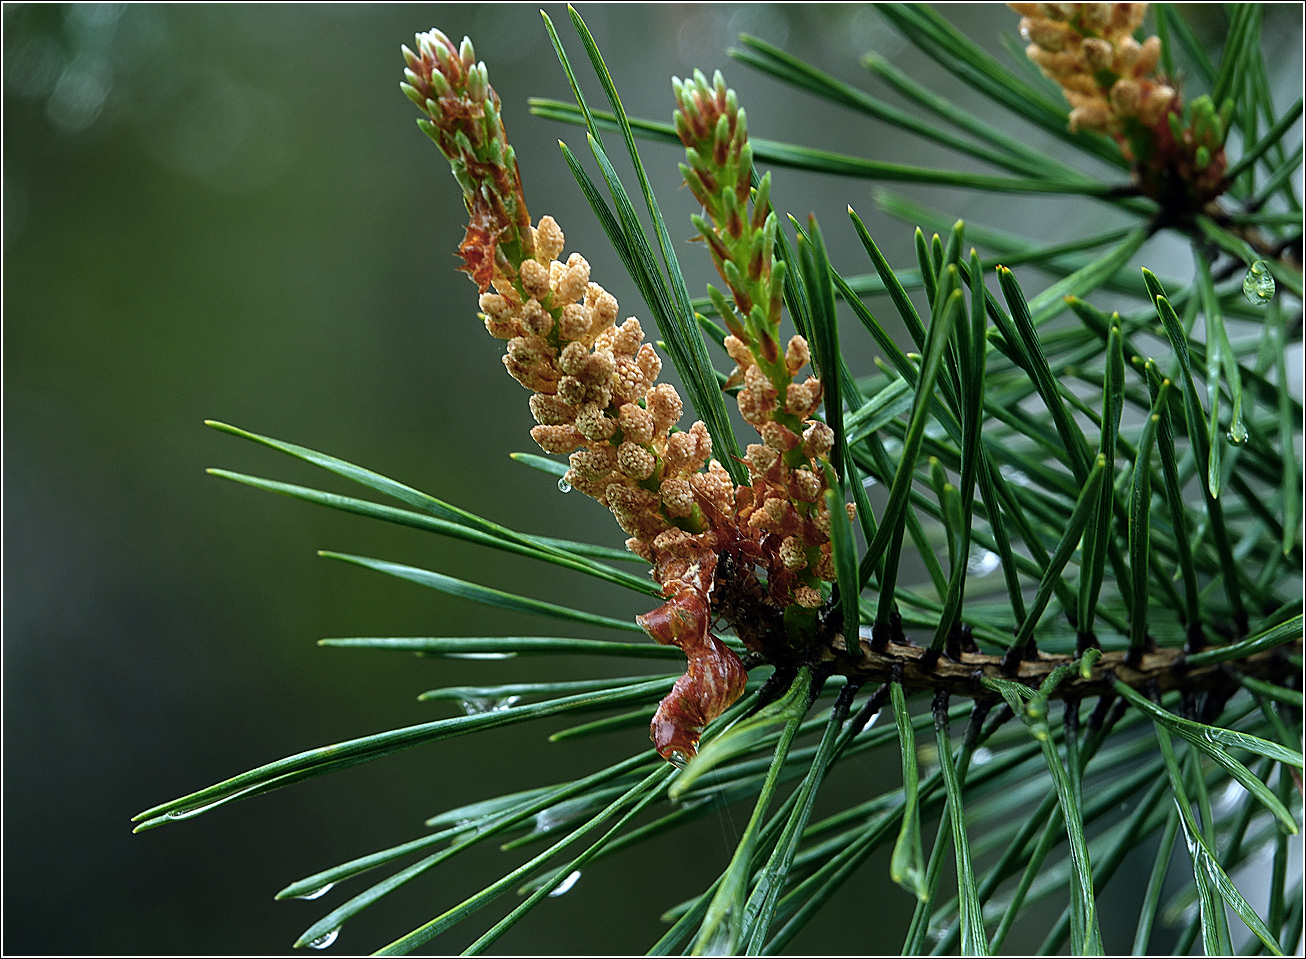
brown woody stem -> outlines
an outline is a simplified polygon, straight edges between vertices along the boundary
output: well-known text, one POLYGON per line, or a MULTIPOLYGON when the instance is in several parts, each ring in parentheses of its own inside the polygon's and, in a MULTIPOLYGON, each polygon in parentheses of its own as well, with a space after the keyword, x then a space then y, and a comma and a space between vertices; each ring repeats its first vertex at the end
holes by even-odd
MULTIPOLYGON (((836 637, 822 659, 836 661, 836 671, 860 683, 883 681, 900 675, 905 688, 938 690, 980 698, 993 698, 997 695, 982 685, 982 678, 1007 679, 1037 687, 1055 667, 1074 661, 1076 656, 1040 654, 1036 658, 1019 661, 1014 673, 1003 670, 1002 657, 963 651, 959 660, 940 658, 931 665, 928 648, 890 641, 882 651, 874 651, 869 640, 862 640, 855 660, 846 653, 843 637, 836 637)), ((1087 680, 1077 673, 1059 684, 1051 698, 1066 699, 1098 697, 1111 692, 1115 680, 1137 689, 1201 691, 1237 682, 1236 674, 1266 679, 1280 679, 1292 669, 1284 654, 1289 652, 1302 653, 1302 639, 1234 661, 1189 667, 1182 648, 1160 648, 1143 654, 1136 663, 1130 663, 1128 651, 1106 652, 1096 661, 1087 680)))

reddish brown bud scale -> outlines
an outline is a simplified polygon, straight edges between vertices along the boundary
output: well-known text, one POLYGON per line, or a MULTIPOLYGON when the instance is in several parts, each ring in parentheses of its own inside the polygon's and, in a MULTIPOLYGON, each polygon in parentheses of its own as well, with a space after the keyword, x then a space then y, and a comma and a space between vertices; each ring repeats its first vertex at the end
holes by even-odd
POLYGON ((651 724, 650 736, 659 754, 673 763, 687 761, 696 754, 699 739, 704 728, 743 694, 748 675, 737 655, 709 631, 711 617, 709 603, 703 590, 685 585, 666 603, 636 620, 657 643, 681 648, 687 656, 687 670, 660 704, 651 724))

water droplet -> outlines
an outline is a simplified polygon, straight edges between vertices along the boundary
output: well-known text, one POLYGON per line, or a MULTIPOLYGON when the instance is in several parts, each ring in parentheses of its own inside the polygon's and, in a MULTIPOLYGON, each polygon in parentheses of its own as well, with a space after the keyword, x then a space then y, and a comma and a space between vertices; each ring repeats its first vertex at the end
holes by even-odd
POLYGON ((1231 430, 1227 432, 1226 437, 1230 445, 1237 447, 1243 446, 1247 441, 1247 435, 1245 431, 1237 431, 1231 430))
POLYGON ((452 652, 443 654, 446 658, 450 658, 466 660, 504 660, 516 657, 516 652, 452 652))
POLYGON ((668 762, 679 769, 684 769, 689 763, 689 758, 683 753, 679 751, 673 751, 667 758, 668 762))
POLYGON ((294 898, 305 900, 314 900, 323 896, 333 888, 334 883, 329 882, 324 885, 301 895, 295 896, 294 898))
POLYGON ((478 697, 462 700, 461 704, 467 715, 476 715, 506 710, 521 700, 521 696, 511 695, 500 697, 478 697))
POLYGON ((171 820, 184 820, 197 816, 246 794, 262 788, 262 784, 256 784, 206 804, 190 808, 171 811, 165 814, 164 818, 171 820))
POLYGON ((1002 464, 999 468, 1000 475, 1015 485, 1025 487, 1029 485, 1030 480, 1027 474, 1020 470, 1007 464, 1002 464))
POLYGON ((549 897, 559 897, 565 895, 575 884, 581 876, 581 870, 575 870, 568 875, 557 887, 549 892, 549 897))
POLYGON ((1275 293, 1275 281, 1264 261, 1257 260, 1252 264, 1245 276, 1242 287, 1244 296, 1248 302, 1254 305, 1266 305, 1272 300, 1275 293))
POLYGON ((325 949, 332 945, 336 940, 340 932, 340 927, 338 927, 309 942, 307 947, 319 950, 325 949))
POLYGON ((989 574, 999 567, 1000 559, 996 553, 980 546, 971 545, 967 566, 968 573, 981 577, 989 574))
POLYGON ((565 494, 570 492, 573 488, 564 475, 558 481, 557 486, 560 492, 565 494))

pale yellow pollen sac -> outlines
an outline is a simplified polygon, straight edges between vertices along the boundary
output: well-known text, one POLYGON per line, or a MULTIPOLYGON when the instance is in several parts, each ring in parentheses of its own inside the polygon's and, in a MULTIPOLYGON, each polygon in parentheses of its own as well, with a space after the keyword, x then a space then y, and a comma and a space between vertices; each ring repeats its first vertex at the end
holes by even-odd
POLYGON ((558 364, 561 370, 568 375, 577 376, 584 368, 589 357, 590 353, 581 342, 570 342, 561 351, 558 364))
POLYGON ((568 303, 564 308, 559 331, 561 339, 572 341, 581 340, 589 331, 592 325, 592 317, 590 312, 585 306, 574 303, 568 303))
POLYGON ((504 364, 511 376, 523 386, 536 392, 552 393, 556 391, 557 383, 557 373, 549 364, 540 364, 528 366, 520 362, 510 355, 505 354, 502 358, 504 364))
POLYGON ((811 390, 802 384, 791 383, 786 390, 785 409, 791 414, 804 419, 813 409, 811 390))
POLYGON ((508 340, 520 335, 524 332, 521 325, 514 316, 502 321, 491 316, 483 314, 485 327, 489 333, 497 339, 508 340))
POLYGON ((712 451, 712 442, 710 434, 704 422, 696 420, 688 433, 695 441, 695 450, 692 470, 697 471, 703 469, 711 457, 712 451))
POLYGON ((763 504, 762 512, 765 516, 776 528, 780 528, 796 514, 792 505, 781 496, 770 496, 763 504))
POLYGON ((554 425, 570 423, 575 419, 577 411, 575 407, 568 404, 558 397, 539 393, 535 393, 530 399, 529 404, 532 414, 538 423, 542 425, 554 425))
POLYGON ((1073 133, 1081 129, 1100 131, 1104 131, 1109 127, 1114 115, 1111 109, 1104 103, 1097 102, 1076 107, 1069 115, 1069 128, 1073 133))
POLYGON ((678 432, 669 436, 664 459, 668 473, 677 474, 685 474, 693 471, 697 468, 693 464, 696 457, 697 445, 695 437, 689 432, 678 432))
POLYGON ((779 453, 771 447, 761 444, 749 444, 746 451, 746 459, 754 481, 768 473, 779 459, 779 453))
POLYGON ((608 505, 607 493, 612 487, 622 485, 615 473, 606 473, 591 477, 570 468, 563 477, 574 488, 604 505, 608 505))
POLYGON ((612 353, 606 350, 597 350, 587 356, 579 371, 576 375, 584 384, 591 387, 606 386, 616 369, 616 363, 612 353))
POLYGON ((855 521, 857 514, 857 508, 855 503, 848 502, 850 503, 845 503, 845 511, 850 522, 855 521))
POLYGON ((804 337, 795 335, 788 342, 785 354, 786 367, 791 374, 795 373, 810 361, 810 349, 804 337))
POLYGON ((809 522, 814 529, 818 532, 829 535, 831 519, 828 511, 822 510, 816 512, 809 518, 809 522))
MULTIPOLYGON (((1134 68, 1137 63, 1143 48, 1133 37, 1126 37, 1116 46, 1114 56, 1109 66, 1116 73, 1122 75, 1132 73, 1134 68)), ((1152 38, 1157 39, 1159 45, 1159 38, 1152 38)))
POLYGON ((1027 49, 1028 57, 1051 76, 1061 81, 1067 78, 1083 72, 1086 65, 1083 56, 1079 51, 1067 50, 1054 53, 1042 49, 1036 46, 1032 46, 1027 49))
POLYGON ((812 397, 813 411, 821 402, 823 395, 823 386, 821 381, 815 377, 809 376, 803 384, 809 391, 812 397))
POLYGON ((779 556, 785 567, 792 571, 801 570, 807 566, 807 560, 802 542, 797 536, 789 536, 783 540, 779 549, 779 556))
POLYGON ((521 264, 520 272, 523 288, 530 297, 541 300, 550 293, 549 274, 549 269, 542 264, 535 260, 526 260, 521 264))
POLYGON ((615 431, 617 424, 612 418, 604 415, 603 409, 595 404, 587 404, 578 411, 575 420, 575 428, 587 439, 595 442, 608 440, 615 431))
POLYGON ((616 362, 616 368, 611 379, 611 386, 613 398, 620 404, 635 401, 646 391, 647 383, 643 373, 633 359, 628 356, 619 356, 616 362))
POLYGON ((614 323, 618 313, 618 303, 614 296, 595 283, 590 283, 587 288, 585 305, 590 309, 596 321, 596 326, 600 329, 609 327, 614 323))
POLYGON ((1147 3, 1121 3, 1102 5, 1112 8, 1111 25, 1111 31, 1118 35, 1128 35, 1134 33, 1142 24, 1148 5, 1147 3))
POLYGON ((1093 32, 1101 32, 1107 29, 1112 19, 1112 10, 1113 4, 1105 3, 1083 3, 1080 8, 1080 22, 1082 27, 1093 32))
POLYGON ((1085 64, 1091 70, 1096 71, 1109 70, 1113 66, 1115 51, 1110 42, 1097 38, 1090 38, 1083 41, 1081 47, 1085 64))
POLYGON ((745 421, 759 429, 769 420, 774 408, 773 402, 769 404, 753 390, 745 389, 739 392, 737 399, 738 407, 741 415, 745 421))
POLYGON ((646 408, 653 418, 655 431, 660 435, 665 434, 669 428, 679 421, 683 411, 683 404, 675 388, 669 384, 657 384, 646 395, 646 408))
POLYGON ((660 488, 663 505, 668 515, 674 517, 681 517, 689 515, 692 511, 694 504, 694 496, 693 489, 689 481, 682 479, 668 479, 663 481, 660 488))
POLYGON ((589 282, 590 268, 588 263, 579 253, 573 253, 569 258, 564 272, 556 284, 556 290, 563 302, 575 302, 581 300, 585 293, 589 282))
POLYGON ((612 471, 617 465, 617 452, 612 446, 605 444, 598 444, 592 447, 574 452, 570 455, 569 460, 570 467, 578 473, 591 478, 597 477, 612 471))
POLYGON ((531 436, 545 452, 562 454, 569 453, 581 445, 583 439, 576 429, 570 425, 537 425, 531 429, 531 436))
POLYGON ((645 541, 635 537, 631 537, 625 541, 625 545, 628 550, 650 563, 654 563, 654 557, 649 544, 645 541))
POLYGON ((498 320, 504 320, 514 315, 515 305, 498 293, 487 292, 480 295, 479 300, 480 309, 489 316, 498 320))
POLYGON ((1140 122, 1147 126, 1155 126, 1165 114, 1170 111, 1176 96, 1176 91, 1171 87, 1164 85, 1155 85, 1148 90, 1139 106, 1138 115, 1140 122))
POLYGON ((1026 17, 1020 21, 1020 30, 1022 37, 1041 48, 1050 52, 1058 52, 1063 49, 1071 33, 1066 25, 1043 19, 1033 19, 1026 17))
POLYGON ((535 236, 536 242, 536 256, 543 264, 558 258, 564 249, 565 240, 563 232, 553 217, 545 214, 539 221, 535 236))
POLYGON ((646 410, 633 403, 627 403, 619 408, 619 422, 626 439, 638 444, 646 444, 650 442, 654 434, 654 423, 653 416, 646 410))
POLYGON ((817 608, 821 606, 823 599, 821 592, 813 587, 807 586, 798 586, 794 592, 794 597, 798 604, 806 608, 817 608))
POLYGON ((743 341, 732 335, 727 335, 724 341, 724 346, 728 354, 742 370, 755 365, 755 361, 747 345, 743 341))
POLYGON ((814 472, 804 469, 798 469, 793 472, 792 478, 797 498, 804 502, 815 502, 819 497, 822 485, 821 480, 814 472))
POLYGON ((523 306, 521 314, 521 322, 525 329, 536 336, 545 337, 552 331, 555 321, 553 317, 545 310, 536 299, 532 298, 523 306))
POLYGON ((759 429, 765 444, 781 452, 786 452, 795 448, 800 442, 798 435, 791 430, 776 421, 768 421, 759 429))
POLYGON ((1068 99, 1073 103, 1079 103, 1085 98, 1100 100, 1103 96, 1095 75, 1085 71, 1057 78, 1057 82, 1061 85, 1068 99))
POLYGON ((1159 36, 1151 36, 1144 41, 1137 59, 1133 65, 1133 72, 1139 76, 1149 75, 1154 72, 1159 61, 1161 50, 1161 42, 1159 36))
POLYGON ((652 541, 652 546, 655 551, 665 551, 673 549, 680 544, 692 539, 691 535, 680 529, 672 527, 658 534, 652 541))
POLYGON ((622 473, 636 480, 643 480, 648 478, 653 472, 656 466, 656 457, 637 443, 626 441, 621 444, 618 452, 617 461, 618 467, 622 473))
POLYGON ((733 516, 735 511, 735 487, 729 473, 719 461, 714 459, 709 462, 706 472, 692 475, 690 481, 699 496, 707 501, 720 513, 727 516, 733 516))
POLYGON ((517 337, 510 341, 508 345, 508 354, 516 361, 526 366, 542 363, 552 358, 553 350, 546 341, 539 337, 533 336, 517 337))
POLYGON ((812 423, 805 431, 803 435, 803 451, 808 458, 813 460, 822 457, 827 456, 833 445, 834 439, 833 430, 827 425, 818 421, 812 423))
POLYGON ((754 365, 748 367, 745 371, 745 384, 747 389, 757 394, 760 398, 764 398, 770 393, 773 397, 776 391, 770 380, 760 367, 754 365))
POLYGON ((662 362, 652 344, 645 343, 641 345, 636 356, 636 363, 650 384, 656 380, 662 368, 662 362))
POLYGON ((564 376, 557 383, 557 394, 567 403, 578 406, 586 402, 588 390, 584 383, 574 376, 564 376))
POLYGON ((657 509, 659 499, 657 495, 647 490, 631 486, 621 485, 612 487, 609 493, 610 502, 632 512, 646 512, 657 509))
POLYGON ((1114 85, 1110 93, 1111 106, 1121 115, 1136 116, 1142 99, 1142 89, 1137 82, 1130 80, 1121 80, 1114 85))
POLYGON ((644 336, 641 325, 638 319, 630 316, 611 336, 611 349, 616 354, 624 354, 633 355, 638 351, 644 336))
POLYGON ((819 556, 814 566, 814 571, 821 579, 832 582, 837 579, 837 574, 828 544, 824 544, 821 548, 819 556))

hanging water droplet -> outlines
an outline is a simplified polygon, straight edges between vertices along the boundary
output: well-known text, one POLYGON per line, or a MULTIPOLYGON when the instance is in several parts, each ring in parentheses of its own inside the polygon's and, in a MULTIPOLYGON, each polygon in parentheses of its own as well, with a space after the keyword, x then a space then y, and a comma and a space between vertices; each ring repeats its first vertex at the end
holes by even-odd
POLYGON ((674 751, 666 758, 671 764, 679 769, 685 768, 689 762, 689 758, 683 753, 679 751, 674 751))
POLYGON ((573 487, 567 480, 565 475, 558 480, 557 486, 560 492, 565 494, 570 492, 573 487))
POLYGON ((521 696, 511 695, 500 697, 475 697, 462 700, 461 704, 467 715, 476 715, 506 710, 521 700, 521 696))
POLYGON ((970 574, 981 577, 989 574, 999 567, 1000 561, 997 553, 977 545, 971 545, 967 566, 967 570, 970 574))
POLYGON ((308 892, 304 894, 295 896, 294 898, 305 900, 314 900, 323 896, 333 888, 334 883, 329 882, 324 885, 308 892))
POLYGON ((1266 305, 1272 300, 1276 287, 1274 278, 1270 273, 1265 262, 1258 260, 1253 263, 1245 275, 1242 288, 1244 296, 1248 302, 1254 305, 1266 305))
POLYGON ((557 887, 549 892, 549 897, 559 897, 565 895, 575 884, 581 876, 581 870, 575 870, 568 875, 557 887))
POLYGON ((307 947, 319 950, 325 949, 332 945, 336 940, 340 932, 340 927, 338 927, 309 942, 307 947))
POLYGON ((1239 431, 1231 430, 1227 432, 1226 437, 1229 444, 1236 447, 1243 446, 1247 441, 1247 435, 1245 431, 1239 431))

